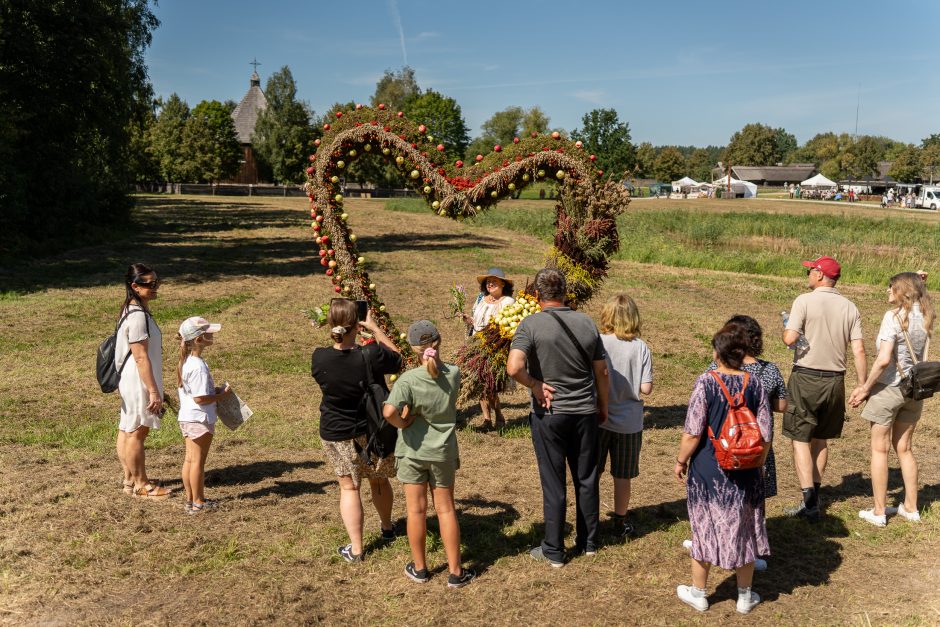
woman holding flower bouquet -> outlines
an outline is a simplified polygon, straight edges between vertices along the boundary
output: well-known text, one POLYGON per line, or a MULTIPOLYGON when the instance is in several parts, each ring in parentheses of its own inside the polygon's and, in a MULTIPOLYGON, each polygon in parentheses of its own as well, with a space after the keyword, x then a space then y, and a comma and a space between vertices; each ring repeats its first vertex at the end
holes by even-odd
MULTIPOLYGON (((490 268, 487 273, 476 277, 480 287, 480 292, 475 301, 470 315, 460 311, 460 315, 473 334, 482 330, 489 324, 492 317, 500 312, 503 308, 514 303, 513 292, 513 284, 500 268, 490 268)), ((483 416, 483 428, 492 428, 493 424, 492 418, 495 418, 495 424, 497 428, 505 425, 505 420, 501 410, 498 394, 481 396, 480 403, 483 416)))

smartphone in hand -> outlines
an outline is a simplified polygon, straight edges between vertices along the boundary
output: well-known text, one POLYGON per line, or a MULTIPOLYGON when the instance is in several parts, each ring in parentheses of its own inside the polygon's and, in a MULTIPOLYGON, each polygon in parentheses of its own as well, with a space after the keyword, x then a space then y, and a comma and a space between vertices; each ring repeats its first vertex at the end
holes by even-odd
POLYGON ((368 305, 367 301, 363 300, 357 300, 355 301, 357 308, 357 318, 359 322, 365 321, 367 316, 368 310, 368 305))

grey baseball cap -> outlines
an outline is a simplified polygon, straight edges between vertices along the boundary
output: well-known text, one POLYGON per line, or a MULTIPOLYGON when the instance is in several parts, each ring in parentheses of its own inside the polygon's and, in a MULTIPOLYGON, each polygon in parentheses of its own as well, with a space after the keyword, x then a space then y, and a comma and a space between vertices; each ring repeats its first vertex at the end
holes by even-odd
POLYGON ((432 343, 441 337, 435 325, 428 320, 420 320, 411 324, 408 329, 407 336, 408 342, 414 346, 418 346, 432 343))

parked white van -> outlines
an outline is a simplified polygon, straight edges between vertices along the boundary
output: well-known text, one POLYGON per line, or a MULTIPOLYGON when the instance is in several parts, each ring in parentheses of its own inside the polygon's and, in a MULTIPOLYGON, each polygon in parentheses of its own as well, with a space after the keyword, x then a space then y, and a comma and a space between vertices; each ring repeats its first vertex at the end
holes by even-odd
POLYGON ((925 185, 921 189, 915 199, 915 206, 926 209, 937 210, 940 206, 940 186, 936 186, 925 185))

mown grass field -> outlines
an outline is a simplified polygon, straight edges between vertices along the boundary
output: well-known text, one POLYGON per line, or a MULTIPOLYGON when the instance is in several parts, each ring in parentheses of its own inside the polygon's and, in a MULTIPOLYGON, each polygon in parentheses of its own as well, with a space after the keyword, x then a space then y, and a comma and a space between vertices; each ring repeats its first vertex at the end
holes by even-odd
MULTIPOLYGON (((688 535, 683 489, 670 474, 691 384, 709 360, 708 338, 733 313, 751 313, 765 326, 767 355, 786 371, 789 354, 777 339, 780 313, 804 287, 800 258, 832 253, 846 264, 842 291, 860 305, 869 353, 883 310, 883 280, 898 270, 924 268, 937 280, 937 217, 931 213, 897 213, 874 208, 777 201, 635 201, 620 221, 622 246, 602 295, 585 310, 595 316, 606 296, 623 289, 638 301, 654 359, 656 388, 648 401, 641 469, 632 504, 639 537, 622 545, 609 533, 598 557, 576 559, 559 571, 533 563, 525 552, 540 538, 541 498, 521 392, 506 396, 511 425, 501 433, 483 433, 474 407, 461 408, 470 425, 459 432, 462 462, 457 486, 465 559, 481 573, 478 582, 460 591, 447 591, 440 569, 427 587, 414 586, 401 572, 410 555, 405 538, 380 545, 377 516, 367 508, 368 560, 352 568, 334 555, 344 536, 337 509, 338 489, 317 440, 318 391, 309 376, 309 351, 330 341, 300 313, 329 299, 329 283, 319 274, 302 199, 139 198, 133 235, 0 269, 0 597, 0 621, 11 624, 504 623, 598 624, 611 623, 935 624, 940 618, 940 504, 940 430, 936 402, 929 402, 914 440, 921 469, 922 525, 893 520, 882 530, 857 519, 857 510, 870 506, 867 428, 855 410, 833 452, 824 492, 827 516, 816 528, 781 516, 797 493, 786 439, 776 439, 780 494, 766 505, 771 544, 770 570, 755 578, 755 588, 767 601, 745 620, 733 612, 733 575, 716 569, 710 580, 712 610, 701 616, 675 600, 675 585, 689 582, 689 561, 679 543, 688 535), (150 262, 166 282, 153 309, 164 334, 164 378, 170 382, 176 362, 172 337, 181 319, 199 313, 225 326, 207 358, 218 380, 230 380, 257 413, 238 433, 220 429, 208 461, 207 492, 223 501, 219 512, 187 518, 179 496, 159 504, 122 496, 119 466, 113 454, 119 399, 96 390, 92 364, 95 346, 113 327, 122 293, 121 276, 130 261, 150 262)), ((373 278, 400 326, 422 316, 435 320, 445 333, 445 354, 453 354, 463 337, 459 324, 444 317, 449 287, 497 264, 520 283, 537 271, 552 228, 552 202, 510 201, 476 220, 453 224, 413 204, 350 200, 346 203, 373 278)), ((182 439, 171 415, 148 440, 148 469, 170 487, 179 488, 182 439)), ((445 560, 432 518, 429 541, 431 563, 441 567, 445 560)), ((612 482, 602 478, 602 519, 612 506, 612 482)), ((902 486, 893 458, 889 498, 896 499, 902 486)), ((403 498, 396 492, 395 517, 403 524, 403 498)))

